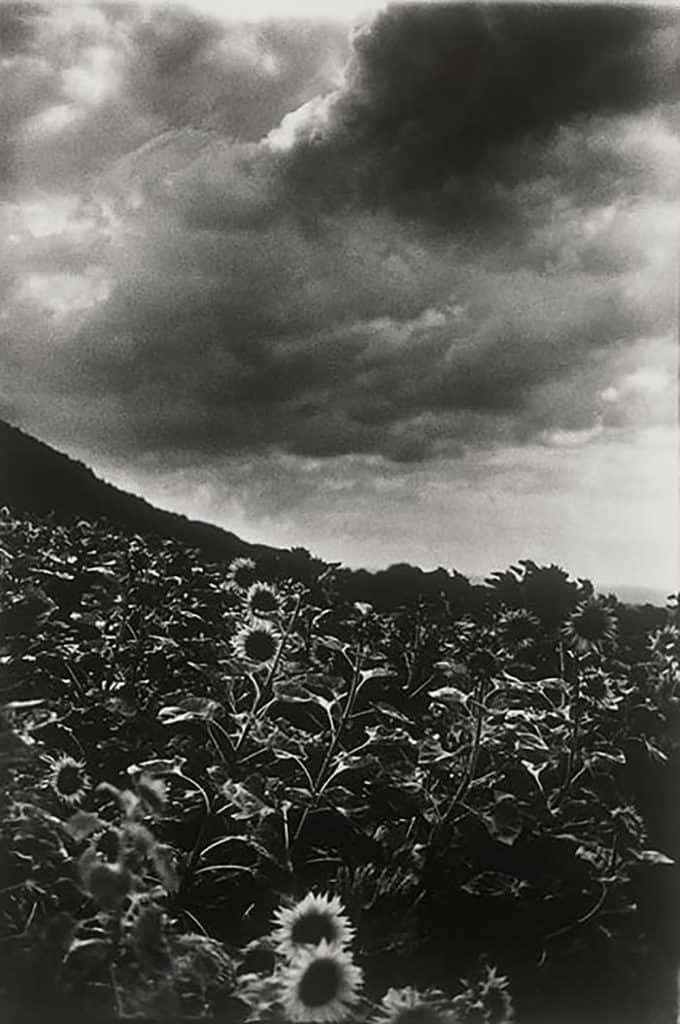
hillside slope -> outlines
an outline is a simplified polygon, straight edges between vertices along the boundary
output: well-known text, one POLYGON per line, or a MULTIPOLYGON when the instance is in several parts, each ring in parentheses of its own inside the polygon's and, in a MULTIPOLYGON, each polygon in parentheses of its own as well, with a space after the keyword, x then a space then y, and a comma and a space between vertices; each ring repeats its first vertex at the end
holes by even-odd
POLYGON ((247 543, 236 535, 212 525, 156 508, 144 500, 101 480, 86 466, 5 422, 0 420, 0 505, 6 505, 16 510, 41 515, 52 514, 61 522, 74 516, 92 520, 105 518, 111 523, 133 533, 153 534, 174 539, 199 549, 210 558, 229 560, 239 555, 274 555, 274 549, 247 543))

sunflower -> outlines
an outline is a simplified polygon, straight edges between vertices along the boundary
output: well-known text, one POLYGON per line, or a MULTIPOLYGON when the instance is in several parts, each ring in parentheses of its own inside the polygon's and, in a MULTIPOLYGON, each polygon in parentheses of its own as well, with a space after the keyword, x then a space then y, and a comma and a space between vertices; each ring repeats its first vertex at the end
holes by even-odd
POLYGON ((266 583, 256 582, 249 587, 246 596, 246 603, 248 611, 253 617, 258 618, 264 617, 277 612, 280 606, 280 602, 278 594, 275 588, 266 583))
POLYGON ((256 564, 251 558, 243 557, 238 557, 231 562, 227 571, 227 578, 231 584, 235 585, 238 589, 247 590, 256 580, 256 564))
POLYGON ((102 855, 106 861, 113 862, 117 861, 120 855, 121 849, 121 832, 115 828, 109 828, 100 835, 97 840, 95 846, 96 852, 102 855))
POLYGON ((487 967, 486 977, 480 985, 479 990, 487 1021, 491 1024, 509 1024, 514 1018, 514 1011, 507 978, 497 973, 496 967, 487 967))
POLYGON ((326 894, 316 895, 309 893, 292 908, 283 908, 278 910, 275 915, 276 926, 271 937, 279 952, 291 958, 299 949, 310 945, 316 946, 323 941, 343 948, 353 940, 354 931, 343 911, 343 906, 337 897, 329 898, 326 894))
POLYGON ((132 889, 133 880, 130 871, 119 863, 114 864, 101 862, 97 862, 88 867, 85 874, 85 881, 88 891, 102 909, 111 910, 117 910, 122 907, 132 889))
POLYGON ((616 632, 616 620, 607 606, 595 599, 591 599, 578 606, 568 619, 562 631, 566 643, 579 654, 584 654, 594 651, 598 651, 603 643, 614 639, 616 632))
POLYGON ((504 645, 520 649, 524 649, 534 644, 540 631, 540 622, 538 618, 526 609, 520 608, 509 610, 499 617, 498 623, 500 635, 503 641, 504 645))
POLYGON ((359 998, 358 990, 362 982, 362 971, 354 965, 350 954, 336 945, 330 945, 324 939, 319 945, 301 950, 290 964, 280 972, 282 990, 280 999, 287 1017, 294 1024, 335 1024, 345 1019, 359 998))
POLYGON ((232 643, 236 654, 243 659, 260 666, 266 665, 272 662, 276 655, 279 643, 279 638, 277 633, 267 621, 257 621, 240 630, 233 638, 232 643))
POLYGON ((77 806, 82 802, 90 785, 90 780, 84 771, 85 763, 74 759, 68 755, 63 755, 57 758, 50 758, 51 768, 49 783, 52 789, 63 802, 69 806, 77 806))
POLYGON ((649 638, 649 644, 653 654, 660 657, 664 660, 680 660, 680 630, 672 624, 667 624, 653 633, 649 638))
POLYGON ((375 1024, 444 1024, 446 1018, 426 997, 417 990, 409 986, 401 989, 390 988, 383 997, 380 1014, 375 1020, 375 1024))

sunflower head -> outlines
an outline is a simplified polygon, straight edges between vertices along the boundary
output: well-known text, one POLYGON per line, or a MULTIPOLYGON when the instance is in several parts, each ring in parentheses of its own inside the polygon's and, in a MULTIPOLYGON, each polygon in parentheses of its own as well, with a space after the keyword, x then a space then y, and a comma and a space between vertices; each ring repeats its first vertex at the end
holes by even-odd
POLYGON ((68 755, 63 755, 53 760, 49 780, 50 786, 64 804, 71 806, 76 806, 82 803, 91 782, 85 772, 85 766, 84 762, 76 760, 68 755))
POLYGON ((409 986, 401 989, 390 988, 382 999, 380 1016, 376 1019, 375 1024, 444 1024, 446 1018, 433 1002, 416 989, 409 986))
POLYGON ((541 625, 539 619, 529 611, 522 608, 508 610, 499 618, 498 623, 500 635, 505 645, 522 649, 530 646, 536 641, 541 625))
POLYGON ((299 950, 306 947, 319 945, 323 941, 344 949, 352 940, 354 933, 340 901, 337 897, 330 898, 325 894, 316 895, 309 893, 292 908, 282 908, 275 913, 276 926, 271 937, 278 951, 289 957, 293 956, 299 950))
POLYGON ((233 647, 237 655, 252 664, 258 666, 270 664, 275 657, 278 649, 279 641, 278 635, 272 626, 267 621, 255 621, 238 632, 233 639, 233 647))
POLYGON ((509 1024, 514 1018, 513 1005, 509 990, 508 980, 504 976, 499 975, 495 967, 488 967, 486 976, 479 986, 480 997, 485 1011, 487 1021, 491 1024, 509 1024))
POLYGON ((167 969, 171 964, 164 928, 166 921, 165 916, 161 908, 152 903, 134 903, 127 914, 127 938, 130 945, 145 966, 152 969, 167 969))
POLYGON ((566 643, 578 653, 583 654, 593 651, 598 651, 603 643, 614 639, 616 632, 616 621, 610 609, 600 601, 591 599, 578 606, 568 619, 562 631, 566 643))
POLYGON ((93 864, 87 869, 85 880, 88 891, 102 909, 111 910, 117 910, 121 908, 132 889, 132 877, 129 871, 118 863, 112 864, 101 861, 93 864))
POLYGON ((254 618, 266 617, 279 611, 280 603, 278 594, 275 588, 266 583, 256 582, 251 585, 248 590, 246 596, 246 603, 248 611, 254 618))
POLYGON ((649 642, 653 655, 660 657, 663 660, 680 660, 680 629, 676 626, 672 624, 667 624, 653 633, 649 638, 649 642))
POLYGON ((299 952, 293 960, 281 973, 281 1000, 287 1019, 295 1024, 334 1024, 346 1019, 359 998, 359 991, 362 981, 362 973, 353 963, 349 953, 337 946, 328 944, 325 940, 315 947, 309 947, 299 952))
POLYGON ((121 850, 121 834, 119 830, 115 828, 109 828, 103 833, 98 838, 95 846, 97 853, 101 854, 108 862, 115 862, 119 858, 121 850))
POLYGON ((242 952, 242 965, 241 969, 244 974, 253 974, 270 975, 274 972, 277 963, 275 950, 271 941, 268 937, 263 939, 256 939, 247 944, 242 952))
POLYGON ((227 577, 229 581, 239 589, 246 590, 256 581, 256 564, 251 558, 243 557, 238 557, 231 562, 227 571, 227 577))

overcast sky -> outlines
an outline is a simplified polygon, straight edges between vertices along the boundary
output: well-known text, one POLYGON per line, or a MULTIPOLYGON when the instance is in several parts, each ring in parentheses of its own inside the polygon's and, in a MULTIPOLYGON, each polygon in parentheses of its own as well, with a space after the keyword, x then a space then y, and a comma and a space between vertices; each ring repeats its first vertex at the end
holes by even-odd
POLYGON ((482 575, 522 557, 554 562, 597 581, 678 589, 677 259, 680 218, 680 13, 677 9, 501 4, 392 6, 358 16, 367 4, 272 0, 238 3, 198 0, 188 5, 50 3, 0 6, 0 416, 89 464, 104 477, 162 506, 224 525, 250 540, 307 547, 321 556, 374 567, 405 560, 482 575))

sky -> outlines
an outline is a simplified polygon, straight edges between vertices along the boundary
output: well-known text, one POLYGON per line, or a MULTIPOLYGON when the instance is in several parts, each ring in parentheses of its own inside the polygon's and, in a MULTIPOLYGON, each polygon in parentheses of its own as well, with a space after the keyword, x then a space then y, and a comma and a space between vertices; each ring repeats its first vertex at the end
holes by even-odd
POLYGON ((359 1, 253 0, 247 3, 1 3, 0 9, 0 417, 90 465, 102 477, 165 508, 222 525, 251 541, 305 547, 324 558, 375 568, 402 561, 481 576, 525 557, 604 583, 678 590, 678 249, 680 221, 680 10, 676 7, 560 4, 363 4, 359 1))

